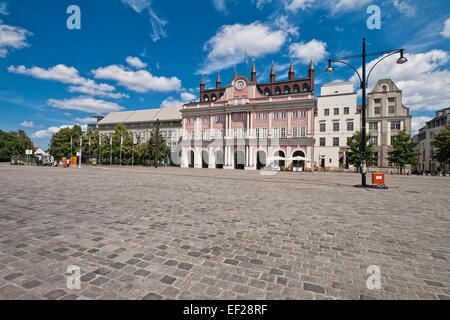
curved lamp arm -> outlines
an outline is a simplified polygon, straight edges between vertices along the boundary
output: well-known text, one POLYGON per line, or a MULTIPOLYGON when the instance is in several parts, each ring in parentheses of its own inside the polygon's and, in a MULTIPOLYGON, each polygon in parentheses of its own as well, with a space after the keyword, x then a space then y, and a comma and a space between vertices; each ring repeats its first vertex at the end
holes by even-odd
POLYGON ((385 56, 376 62, 374 66, 371 68, 368 74, 366 81, 366 89, 368 86, 369 78, 372 71, 375 67, 375 66, 386 58, 395 54, 399 53, 401 51, 395 51, 385 56))
POLYGON ((343 61, 339 60, 334 60, 332 59, 329 61, 334 62, 339 62, 344 64, 348 66, 354 70, 360 81, 360 86, 362 89, 362 81, 361 77, 358 72, 354 67, 347 63, 343 61))

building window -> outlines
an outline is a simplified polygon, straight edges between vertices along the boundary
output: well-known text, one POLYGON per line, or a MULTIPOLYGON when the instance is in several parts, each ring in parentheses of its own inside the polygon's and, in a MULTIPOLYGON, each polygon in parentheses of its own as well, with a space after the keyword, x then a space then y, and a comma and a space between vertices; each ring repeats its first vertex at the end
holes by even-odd
POLYGON ((325 138, 320 138, 320 146, 325 146, 325 138))
POLYGON ((269 113, 265 112, 263 114, 263 119, 268 119, 268 114, 269 113))
POLYGON ((301 117, 306 117, 306 111, 305 110, 301 110, 301 117))
POLYGON ((388 102, 393 103, 395 103, 395 98, 388 98, 388 102))
POLYGON ((279 116, 278 112, 274 112, 273 117, 275 118, 273 119, 278 119, 279 117, 279 116))
POLYGON ((400 130, 401 125, 400 121, 392 121, 391 124, 391 130, 400 130))
POLYGON ((260 118, 260 113, 256 113, 256 120, 259 120, 260 118))
POLYGON ((234 128, 236 129, 233 129, 233 136, 234 138, 238 138, 238 129, 234 128))
POLYGON ((246 114, 241 114, 241 120, 246 120, 246 114))
POLYGON ((379 98, 375 99, 374 98, 374 103, 378 104, 381 103, 381 99, 379 98))
POLYGON ((339 131, 339 122, 334 122, 333 125, 333 131, 335 132, 339 131))
POLYGON ((256 137, 259 138, 260 136, 260 128, 256 128, 256 137))
POLYGON ((344 115, 349 115, 349 107, 344 107, 344 115))
POLYGON ((339 138, 338 137, 334 137, 333 140, 333 146, 339 146, 339 138))
POLYGON ((282 138, 286 138, 286 128, 285 127, 281 127, 281 131, 280 136, 282 138))
POLYGON ((329 116, 329 109, 327 108, 325 109, 324 110, 324 114, 325 116, 329 116))
POLYGON ((375 107, 374 109, 374 113, 377 115, 381 114, 381 108, 379 107, 375 107))
POLYGON ((224 115, 221 115, 220 117, 220 121, 224 121, 225 117, 224 119, 224 115))
POLYGON ((339 115, 339 108, 334 108, 334 115, 339 115))
POLYGON ((396 136, 391 136, 391 140, 390 144, 393 145, 395 140, 396 136))
POLYGON ((395 112, 395 106, 389 106, 389 112, 390 114, 394 114, 395 112))
POLYGON ((297 138, 298 132, 298 127, 292 127, 292 134, 293 138, 297 138))
POLYGON ((378 136, 370 136, 369 140, 369 144, 372 144, 376 146, 378 145, 378 136))
POLYGON ((236 121, 238 120, 238 116, 240 116, 238 114, 234 114, 233 116, 233 120, 236 121))
POLYGON ((378 122, 369 122, 369 130, 378 130, 378 122))
POLYGON ((354 123, 352 122, 347 122, 347 131, 353 131, 354 129, 354 123))
POLYGON ((273 128, 273 136, 274 138, 278 138, 279 137, 278 132, 279 134, 279 129, 277 128, 273 128))
POLYGON ((320 132, 326 132, 326 124, 325 123, 321 123, 320 126, 320 132))
POLYGON ((221 129, 221 137, 223 138, 225 136, 225 132, 224 129, 221 129))
POLYGON ((285 119, 287 115, 287 113, 285 112, 281 112, 281 118, 285 119))
POLYGON ((262 128, 262 137, 265 138, 267 137, 267 128, 262 128))
POLYGON ((306 128, 307 127, 303 126, 301 128, 301 137, 306 137, 306 128))
POLYGON ((293 111, 293 118, 297 118, 298 116, 298 111, 293 111))

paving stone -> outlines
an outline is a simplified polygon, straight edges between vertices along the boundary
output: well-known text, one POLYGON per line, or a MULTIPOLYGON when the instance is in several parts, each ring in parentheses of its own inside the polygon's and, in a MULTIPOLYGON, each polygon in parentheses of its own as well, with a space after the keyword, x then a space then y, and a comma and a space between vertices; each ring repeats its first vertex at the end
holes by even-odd
POLYGON ((223 262, 223 263, 232 265, 236 265, 239 264, 239 260, 231 259, 225 259, 223 262))
POLYGON ((305 289, 303 290, 311 291, 316 293, 320 293, 324 294, 325 292, 324 288, 318 285, 308 283, 304 283, 303 288, 305 289))
POLYGON ((173 277, 172 277, 165 275, 167 276, 164 276, 161 280, 161 282, 165 283, 170 285, 171 284, 177 279, 173 277))
POLYGON ((50 292, 49 292, 43 296, 50 300, 55 300, 64 296, 67 293, 63 290, 59 289, 55 290, 54 290, 50 292))
POLYGON ((187 270, 187 271, 191 269, 192 269, 193 265, 188 263, 180 263, 179 265, 178 263, 178 268, 182 269, 183 270, 187 270))
POLYGON ((23 287, 27 289, 31 289, 36 287, 42 284, 40 283, 42 282, 40 282, 36 280, 32 280, 32 281, 26 283, 22 285, 23 287))
POLYGON ((146 276, 151 273, 149 272, 151 271, 143 270, 145 269, 140 269, 133 273, 134 275, 143 276, 145 277, 146 276))
POLYGON ((162 296, 159 295, 154 293, 150 293, 145 296, 144 296, 142 300, 162 300, 162 296))
POLYGON ((109 274, 110 272, 111 274, 111 270, 110 270, 106 268, 102 267, 94 271, 94 273, 105 276, 109 274))
POLYGON ((90 284, 100 286, 105 283, 109 281, 109 279, 105 277, 99 277, 94 280, 90 282, 90 284))

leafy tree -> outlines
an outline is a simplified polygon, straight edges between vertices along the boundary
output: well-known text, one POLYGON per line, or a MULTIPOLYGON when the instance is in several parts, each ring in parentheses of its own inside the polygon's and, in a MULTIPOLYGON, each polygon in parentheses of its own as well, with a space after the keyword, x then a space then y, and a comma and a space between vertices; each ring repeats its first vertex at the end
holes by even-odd
MULTIPOLYGON (((434 159, 440 162, 441 164, 446 164, 446 163, 450 165, 450 121, 445 128, 439 133, 435 135, 433 140, 432 143, 433 147, 437 148, 433 153, 433 159, 434 159)), ((445 165, 443 167, 445 171, 445 165)))
MULTIPOLYGON (((350 149, 346 154, 348 163, 358 168, 361 166, 361 131, 357 131, 352 137, 347 138, 347 144, 350 149)), ((371 166, 375 164, 378 159, 374 156, 373 143, 367 144, 370 138, 370 134, 366 134, 366 165, 371 166)))
POLYGON ((407 165, 413 165, 417 163, 417 158, 420 153, 416 150, 417 142, 413 142, 410 137, 406 133, 406 129, 398 133, 393 139, 392 145, 393 151, 388 152, 388 160, 396 165, 400 168, 400 172, 403 172, 404 167, 407 165))
POLYGON ((33 143, 23 130, 7 132, 0 130, 0 161, 9 161, 12 156, 16 156, 23 157, 25 153, 25 150, 29 147, 31 150, 34 146, 33 143))
POLYGON ((83 135, 82 128, 78 125, 76 125, 72 128, 64 128, 60 130, 53 135, 51 139, 51 145, 49 150, 51 155, 58 161, 65 157, 69 157, 75 155, 79 151, 80 147, 80 139, 83 135), (71 146, 71 136, 72 138, 72 149, 71 146))
POLYGON ((156 140, 156 129, 152 129, 150 133, 150 138, 148 142, 147 141, 147 146, 149 150, 150 157, 154 164, 155 159, 157 159, 158 163, 162 162, 163 161, 167 164, 170 160, 171 152, 170 148, 167 144, 165 140, 162 136, 160 131, 158 135, 159 139, 158 148, 158 153, 159 154, 155 155, 156 140))

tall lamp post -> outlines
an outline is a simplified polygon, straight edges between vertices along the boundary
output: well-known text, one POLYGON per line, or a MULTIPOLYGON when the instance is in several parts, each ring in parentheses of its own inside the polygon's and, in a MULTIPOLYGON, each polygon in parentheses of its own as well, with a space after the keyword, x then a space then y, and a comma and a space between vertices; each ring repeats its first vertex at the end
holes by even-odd
POLYGON ((362 90, 362 111, 361 130, 362 134, 361 139, 361 170, 362 186, 365 187, 366 185, 366 90, 370 75, 375 66, 384 59, 399 52, 400 56, 395 63, 400 64, 405 64, 408 60, 403 56, 404 49, 399 49, 370 53, 366 53, 366 39, 362 38, 362 55, 358 55, 343 57, 328 59, 328 66, 325 71, 330 74, 335 70, 332 66, 332 62, 341 63, 346 65, 353 69, 360 81, 360 87, 362 90), (371 56, 384 56, 377 61, 369 71, 366 77, 366 58, 371 56), (355 67, 344 61, 345 60, 357 59, 358 58, 362 58, 362 75, 360 75, 355 67))

